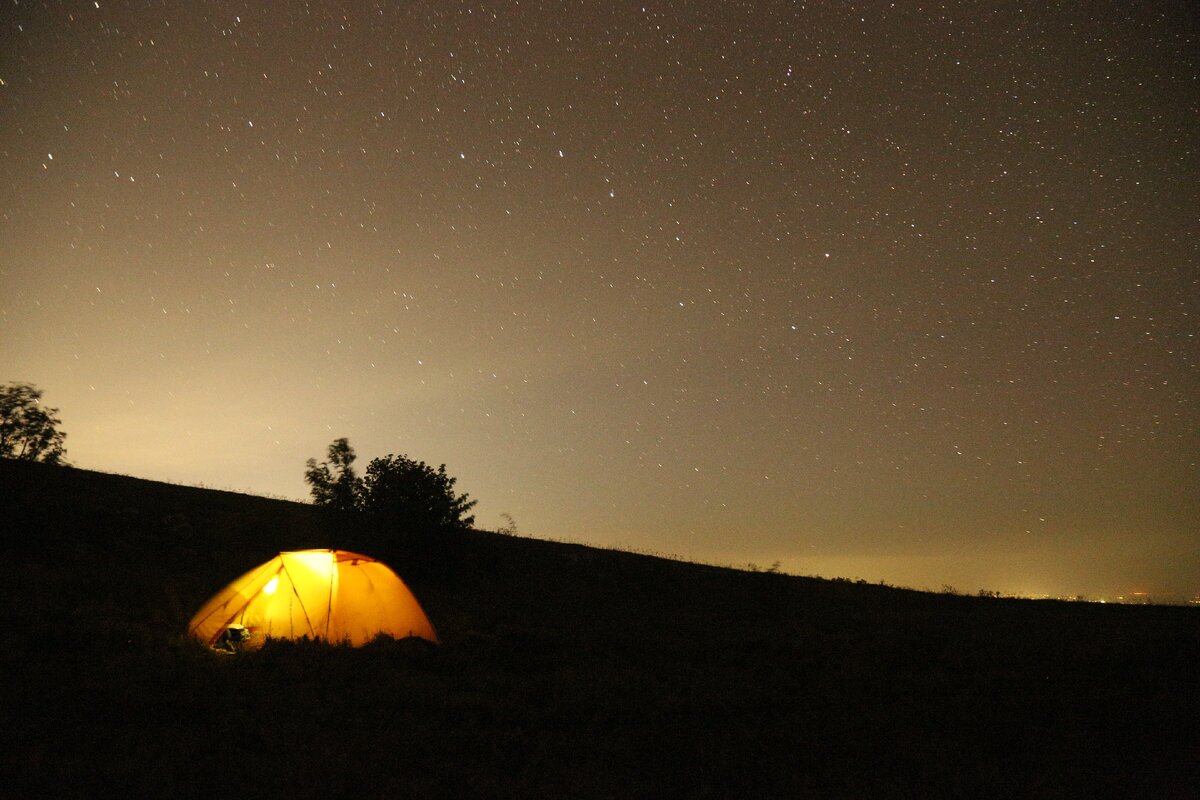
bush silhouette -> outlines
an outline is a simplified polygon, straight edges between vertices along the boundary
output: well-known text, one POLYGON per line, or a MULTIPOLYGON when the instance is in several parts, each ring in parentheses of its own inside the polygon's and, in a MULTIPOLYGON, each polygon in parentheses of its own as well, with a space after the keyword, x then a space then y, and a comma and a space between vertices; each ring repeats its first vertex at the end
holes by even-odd
POLYGON ((474 516, 466 514, 477 503, 465 494, 456 496, 454 489, 456 479, 448 475, 444 464, 435 469, 421 461, 414 461, 403 455, 390 455, 370 461, 360 487, 359 505, 365 511, 407 528, 424 527, 461 529, 470 527, 474 522, 474 516))

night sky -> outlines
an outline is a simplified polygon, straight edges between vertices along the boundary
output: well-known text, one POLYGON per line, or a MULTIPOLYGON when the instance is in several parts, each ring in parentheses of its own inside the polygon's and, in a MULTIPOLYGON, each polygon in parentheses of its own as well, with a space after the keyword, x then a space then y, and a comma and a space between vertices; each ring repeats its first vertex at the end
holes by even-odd
POLYGON ((68 458, 79 467, 304 499, 303 462, 345 435, 361 460, 396 452, 446 467, 478 502, 478 525, 497 528, 510 513, 521 533, 735 564, 928 588, 1099 596, 1200 594, 1200 306, 1197 19, 1183 2, 695 3, 42 2, 2 0, 0 52, 0 381, 32 381, 61 412, 68 458))

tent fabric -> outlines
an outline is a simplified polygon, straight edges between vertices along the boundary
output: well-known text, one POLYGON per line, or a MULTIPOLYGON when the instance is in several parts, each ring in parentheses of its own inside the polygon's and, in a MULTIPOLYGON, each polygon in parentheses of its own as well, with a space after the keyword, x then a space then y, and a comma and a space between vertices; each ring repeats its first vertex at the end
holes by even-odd
POLYGON ((295 639, 305 637, 360 646, 382 633, 398 638, 415 636, 437 643, 437 635, 414 595, 388 566, 367 556, 340 550, 306 550, 281 553, 235 580, 211 598, 194 616, 188 626, 189 633, 211 647, 230 625, 244 625, 250 633, 249 646, 259 646, 267 637, 295 639))

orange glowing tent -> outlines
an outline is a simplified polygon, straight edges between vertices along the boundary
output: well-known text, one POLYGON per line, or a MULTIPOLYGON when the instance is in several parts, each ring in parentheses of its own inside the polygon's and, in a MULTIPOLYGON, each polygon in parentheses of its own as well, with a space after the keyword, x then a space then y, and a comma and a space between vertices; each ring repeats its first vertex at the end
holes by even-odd
POLYGON ((369 557, 341 550, 307 550, 282 553, 238 578, 211 598, 190 620, 188 633, 213 647, 232 629, 237 631, 249 647, 261 645, 267 637, 293 639, 305 637, 360 646, 382 633, 398 638, 415 636, 437 643, 436 633, 412 592, 388 566, 369 557))

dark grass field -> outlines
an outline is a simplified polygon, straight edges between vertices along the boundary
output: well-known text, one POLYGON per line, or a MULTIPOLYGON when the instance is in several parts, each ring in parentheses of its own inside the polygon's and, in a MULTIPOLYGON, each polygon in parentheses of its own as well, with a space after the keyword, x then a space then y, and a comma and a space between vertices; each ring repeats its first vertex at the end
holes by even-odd
POLYGON ((380 541, 354 521, 299 504, 74 470, 0 461, 0 643, 5 695, 0 714, 0 797, 508 797, 521 798, 740 797, 1094 797, 1187 798, 1200 796, 1200 612, 1194 609, 971 598, 719 568, 487 533, 380 541), (236 656, 214 655, 182 635, 190 614, 219 587, 282 549, 356 548, 392 565, 420 598, 444 643, 380 641, 363 649, 283 642, 236 656))

